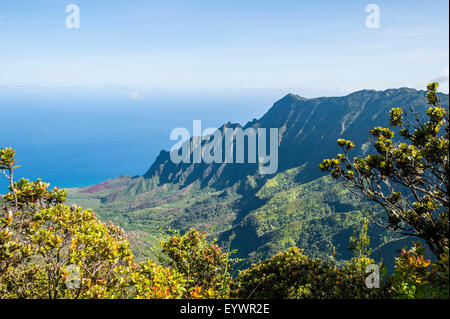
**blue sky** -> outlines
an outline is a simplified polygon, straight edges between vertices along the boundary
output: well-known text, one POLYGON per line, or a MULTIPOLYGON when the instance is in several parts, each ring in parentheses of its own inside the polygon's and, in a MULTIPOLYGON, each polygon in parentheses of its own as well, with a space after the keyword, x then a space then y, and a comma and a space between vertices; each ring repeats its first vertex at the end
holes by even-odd
POLYGON ((0 87, 59 87, 114 88, 128 92, 130 98, 139 99, 147 90, 171 91, 274 90, 290 91, 303 95, 341 95, 360 89, 383 89, 403 86, 424 88, 426 82, 438 79, 441 83, 441 91, 448 92, 449 29, 448 0, 408 1, 348 0, 344 1, 258 0, 161 0, 153 1, 131 0, 82 0, 76 1, 42 0, 0 0, 0 87), (67 29, 65 7, 72 2, 80 7, 80 29, 67 29), (380 29, 366 28, 366 5, 376 3, 380 9, 380 29))

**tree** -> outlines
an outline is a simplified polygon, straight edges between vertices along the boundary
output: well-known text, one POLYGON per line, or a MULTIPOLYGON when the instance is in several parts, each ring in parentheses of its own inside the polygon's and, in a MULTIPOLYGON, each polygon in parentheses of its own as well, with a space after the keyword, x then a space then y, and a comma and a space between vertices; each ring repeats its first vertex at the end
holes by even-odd
POLYGON ((353 236, 350 237, 349 241, 349 245, 348 249, 354 253, 354 258, 362 258, 367 257, 371 254, 370 243, 370 238, 368 235, 368 230, 369 220, 366 218, 364 218, 358 237, 357 235, 357 226, 354 227, 353 236))
POLYGON ((4 215, 0 222, 0 293, 3 298, 99 298, 116 295, 116 290, 123 287, 125 281, 121 276, 132 264, 133 256, 129 248, 129 244, 122 229, 110 223, 106 224, 100 222, 92 210, 83 210, 75 205, 71 207, 64 205, 67 191, 56 188, 49 190, 49 184, 39 179, 31 182, 25 178, 17 182, 13 181, 14 169, 18 167, 14 158, 15 152, 10 148, 1 148, 0 153, 0 171, 8 178, 10 192, 3 196, 5 204, 3 208, 4 215))
POLYGON ((364 198, 377 203, 382 206, 387 214, 371 216, 371 220, 380 225, 404 235, 415 236, 424 239, 431 251, 439 257, 448 246, 449 228, 449 200, 448 196, 449 176, 449 120, 448 111, 441 106, 436 91, 438 84, 434 83, 427 85, 428 91, 426 95, 429 107, 426 111, 426 118, 413 110, 409 114, 414 116, 414 120, 410 121, 406 112, 399 108, 392 108, 390 112, 390 126, 397 129, 402 141, 394 141, 394 131, 388 128, 376 127, 370 131, 370 140, 376 152, 363 158, 355 157, 351 159, 348 153, 356 146, 352 141, 341 139, 337 140, 338 145, 343 149, 343 153, 336 156, 336 158, 323 160, 319 168, 330 173, 332 177, 343 183, 350 191, 364 198))
POLYGON ((169 298, 201 298, 222 297, 228 295, 231 278, 229 271, 234 260, 228 258, 230 253, 223 253, 217 245, 206 240, 206 235, 193 230, 182 236, 177 233, 163 241, 162 250, 170 267, 165 267, 150 260, 139 263, 134 262, 127 237, 122 229, 114 224, 101 222, 92 210, 85 210, 75 205, 70 207, 65 204, 67 190, 56 188, 49 190, 49 185, 40 179, 33 181, 22 179, 16 183, 13 179, 14 169, 18 167, 14 158, 15 152, 10 148, 1 148, 0 153, 0 172, 8 178, 10 192, 3 196, 4 214, 0 219, 0 298, 169 298))

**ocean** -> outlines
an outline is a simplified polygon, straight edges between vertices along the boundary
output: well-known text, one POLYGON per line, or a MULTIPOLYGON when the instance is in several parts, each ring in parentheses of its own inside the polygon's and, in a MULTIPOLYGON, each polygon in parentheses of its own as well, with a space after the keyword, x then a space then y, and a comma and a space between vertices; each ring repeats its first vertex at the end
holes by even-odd
MULTIPOLYGON (((274 92, 253 92, 191 93, 149 92, 138 96, 119 90, 87 90, 80 88, 67 89, 47 88, 0 88, 0 147, 13 147, 16 151, 16 158, 20 166, 16 171, 16 179, 24 177, 33 180, 40 178, 54 186, 67 188, 92 185, 120 175, 143 175, 163 148, 167 150, 176 142, 169 139, 170 131, 177 127, 185 127, 192 133, 192 120, 197 119, 202 120, 202 128, 217 127, 229 121, 243 124, 264 114, 280 96, 274 92)), ((7 183, 5 178, 0 178, 0 193, 7 192, 7 183)))

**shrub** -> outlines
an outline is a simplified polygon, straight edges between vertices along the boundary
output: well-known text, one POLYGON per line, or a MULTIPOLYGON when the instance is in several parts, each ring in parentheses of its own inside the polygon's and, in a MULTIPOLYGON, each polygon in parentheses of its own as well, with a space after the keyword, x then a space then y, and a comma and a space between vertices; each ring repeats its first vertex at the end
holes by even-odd
POLYGON ((300 249, 296 248, 292 248, 282 252, 267 260, 254 264, 248 269, 240 272, 236 281, 235 293, 236 297, 243 298, 357 298, 372 298, 382 297, 385 289, 370 289, 366 287, 365 281, 367 276, 364 272, 354 267, 344 266, 339 267, 333 262, 320 259, 312 259, 304 255, 300 249))
POLYGON ((194 229, 191 229, 183 235, 178 232, 174 231, 171 237, 163 239, 160 244, 161 248, 160 261, 164 264, 175 269, 186 277, 187 292, 190 293, 193 291, 195 296, 200 297, 204 296, 212 298, 217 297, 226 297, 229 291, 231 279, 230 272, 233 264, 236 260, 230 258, 230 253, 224 253, 218 245, 214 242, 208 242, 205 233, 201 233, 194 229))
POLYGON ((445 260, 441 260, 434 264, 429 260, 425 258, 425 250, 421 245, 418 241, 409 251, 401 250, 401 255, 396 260, 394 274, 392 280, 392 288, 396 297, 413 299, 420 298, 444 298, 448 299, 449 295, 448 290, 449 283, 448 268, 448 247, 444 252, 442 256, 445 260))

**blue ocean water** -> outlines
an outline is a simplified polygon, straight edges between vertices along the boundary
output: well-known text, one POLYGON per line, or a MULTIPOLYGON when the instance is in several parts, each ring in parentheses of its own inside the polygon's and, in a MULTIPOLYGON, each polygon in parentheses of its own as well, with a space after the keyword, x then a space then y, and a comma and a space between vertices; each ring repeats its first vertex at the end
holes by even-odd
MULTIPOLYGON (((227 121, 243 123, 263 115, 279 96, 272 94, 250 93, 216 94, 186 93, 170 94, 166 92, 158 94, 147 94, 138 99, 132 99, 127 94, 99 91, 87 91, 80 89, 17 89, 0 88, 0 147, 14 147, 20 167, 16 171, 16 178, 25 177, 34 180, 39 177, 54 186, 65 187, 75 187, 91 185, 122 175, 143 175, 151 165, 161 149, 169 149, 175 142, 169 140, 170 131, 177 127, 187 127, 192 133, 192 120, 201 119, 203 128, 220 126, 227 121)), ((7 189, 6 179, 0 177, 0 193, 5 193, 7 189)))

